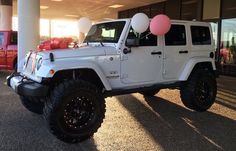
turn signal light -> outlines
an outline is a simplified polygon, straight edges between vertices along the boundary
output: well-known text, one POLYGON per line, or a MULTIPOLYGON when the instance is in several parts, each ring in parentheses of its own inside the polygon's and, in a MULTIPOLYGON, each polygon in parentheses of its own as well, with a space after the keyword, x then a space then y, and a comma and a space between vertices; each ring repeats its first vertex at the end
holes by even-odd
POLYGON ((54 75, 55 71, 52 69, 48 72, 52 75, 54 75))

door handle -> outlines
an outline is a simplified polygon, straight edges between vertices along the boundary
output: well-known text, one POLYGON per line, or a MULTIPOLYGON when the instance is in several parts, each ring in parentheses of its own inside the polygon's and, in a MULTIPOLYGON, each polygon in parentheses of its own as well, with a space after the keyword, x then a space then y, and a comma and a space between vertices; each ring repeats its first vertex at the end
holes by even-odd
POLYGON ((151 52, 151 55, 162 55, 162 52, 160 51, 156 51, 158 52, 151 52))
POLYGON ((183 50, 179 51, 179 54, 185 54, 183 53, 187 54, 188 52, 188 50, 183 50))

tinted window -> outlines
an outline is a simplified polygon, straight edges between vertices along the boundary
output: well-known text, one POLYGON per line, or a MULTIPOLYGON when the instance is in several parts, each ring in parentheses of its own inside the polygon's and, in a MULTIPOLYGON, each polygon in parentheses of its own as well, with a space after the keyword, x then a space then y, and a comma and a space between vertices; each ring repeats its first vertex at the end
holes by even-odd
POLYGON ((0 45, 3 45, 4 41, 4 33, 0 32, 0 45))
POLYGON ((131 27, 128 37, 128 39, 138 38, 139 35, 139 40, 140 46, 157 46, 157 36, 156 36, 152 34, 151 33, 149 29, 145 32, 140 35, 137 34, 137 32, 136 34, 132 28, 131 27))
POLYGON ((10 44, 13 45, 17 45, 17 32, 13 32, 11 35, 10 44))
POLYGON ((168 46, 184 45, 186 45, 186 35, 185 26, 183 25, 172 25, 170 30, 165 36, 165 45, 168 46))
POLYGON ((195 26, 191 26, 192 42, 193 45, 209 45, 211 44, 211 40, 210 31, 208 27, 195 26))

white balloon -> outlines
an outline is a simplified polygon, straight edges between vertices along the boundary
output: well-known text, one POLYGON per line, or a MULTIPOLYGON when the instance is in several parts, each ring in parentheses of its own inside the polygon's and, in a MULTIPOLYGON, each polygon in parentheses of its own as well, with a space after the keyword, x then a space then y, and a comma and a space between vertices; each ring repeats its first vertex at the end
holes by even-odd
POLYGON ((146 31, 148 28, 150 23, 149 19, 147 15, 143 13, 138 13, 134 15, 131 20, 131 25, 135 32, 136 31, 138 33, 142 33, 146 31))
POLYGON ((92 23, 90 19, 86 17, 81 17, 83 18, 80 18, 78 22, 79 30, 80 32, 84 33, 88 33, 92 25, 92 23))

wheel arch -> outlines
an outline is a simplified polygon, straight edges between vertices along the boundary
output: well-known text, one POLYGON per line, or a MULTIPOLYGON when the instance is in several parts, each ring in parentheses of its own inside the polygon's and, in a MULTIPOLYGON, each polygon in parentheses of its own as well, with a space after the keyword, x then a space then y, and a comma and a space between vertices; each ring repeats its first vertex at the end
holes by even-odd
POLYGON ((70 79, 81 79, 90 82, 95 85, 102 89, 105 88, 107 90, 111 90, 111 86, 110 85, 101 71, 100 72, 96 69, 92 68, 73 68, 75 69, 58 70, 54 75, 52 78, 53 82, 62 82, 59 80, 70 79))
POLYGON ((186 65, 182 71, 182 73, 179 78, 180 81, 184 81, 188 80, 189 76, 190 78, 191 73, 198 69, 207 69, 213 73, 214 75, 214 72, 216 69, 215 63, 213 59, 209 58, 194 58, 190 60, 186 65))

